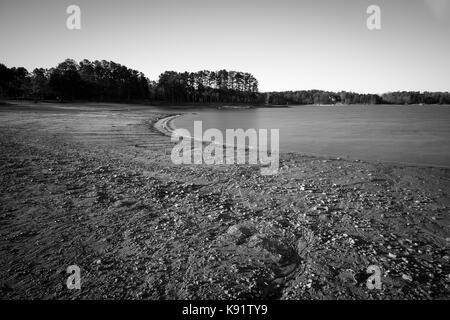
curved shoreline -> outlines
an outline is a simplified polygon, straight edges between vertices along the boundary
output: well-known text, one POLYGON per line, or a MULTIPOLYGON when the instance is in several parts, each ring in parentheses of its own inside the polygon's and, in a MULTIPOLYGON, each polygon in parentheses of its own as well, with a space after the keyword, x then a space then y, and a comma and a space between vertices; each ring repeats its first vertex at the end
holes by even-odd
MULTIPOLYGON (((173 133, 176 129, 172 123, 176 118, 180 117, 185 114, 177 114, 175 115, 171 115, 158 120, 153 126, 156 130, 165 135, 171 137, 173 133)), ((243 148, 239 146, 231 145, 226 144, 225 142, 221 143, 216 142, 211 142, 213 143, 211 144, 220 145, 225 148, 232 148, 239 149, 239 148, 247 150, 254 149, 254 148, 247 146, 243 148)), ((200 141, 191 136, 182 136, 185 138, 197 141, 200 141)), ((201 142, 205 143, 205 140, 201 142)))
POLYGON ((165 135, 170 137, 175 129, 172 123, 175 119, 183 115, 181 114, 177 114, 175 115, 171 115, 158 120, 153 126, 156 130, 165 135))
MULTIPOLYGON (((340 159, 349 161, 354 162, 363 162, 375 164, 397 165, 413 167, 431 168, 446 169, 450 169, 450 166, 437 165, 422 163, 418 163, 400 162, 383 160, 369 159, 363 159, 351 158, 344 156, 337 155, 315 154, 314 153, 306 154, 298 152, 288 152, 279 150, 279 154, 282 155, 283 154, 288 155, 288 154, 296 156, 307 157, 324 158, 329 160, 334 159, 340 159)), ((176 128, 174 127, 173 122, 176 118, 183 116, 185 114, 177 114, 165 117, 159 120, 154 124, 154 128, 158 131, 165 135, 170 137, 176 128)), ((227 147, 231 147, 225 143, 222 143, 222 146, 227 147)), ((193 139, 193 136, 185 137, 186 138, 193 139)))

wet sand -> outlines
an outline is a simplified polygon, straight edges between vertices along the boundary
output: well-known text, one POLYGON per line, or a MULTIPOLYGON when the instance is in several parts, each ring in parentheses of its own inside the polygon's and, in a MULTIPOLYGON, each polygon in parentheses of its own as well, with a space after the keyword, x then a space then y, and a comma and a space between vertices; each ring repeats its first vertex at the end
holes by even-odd
POLYGON ((450 169, 384 164, 288 154, 281 154, 280 173, 276 176, 261 176, 259 167, 247 165, 219 166, 171 164, 170 153, 173 145, 168 137, 152 127, 158 120, 181 112, 165 112, 143 106, 95 104, 83 105, 0 105, 0 217, 0 290, 2 299, 32 298, 37 299, 222 299, 239 298, 310 299, 448 299, 450 280, 449 246, 450 242, 450 169), (65 287, 67 266, 75 264, 81 268, 82 290, 69 290, 65 287), (375 264, 382 269, 382 290, 368 290, 366 268, 375 264))

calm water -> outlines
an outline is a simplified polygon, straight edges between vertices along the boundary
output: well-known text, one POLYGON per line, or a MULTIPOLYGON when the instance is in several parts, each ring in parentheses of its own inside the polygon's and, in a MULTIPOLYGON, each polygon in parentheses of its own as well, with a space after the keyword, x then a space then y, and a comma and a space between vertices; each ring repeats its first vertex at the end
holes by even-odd
POLYGON ((174 124, 178 128, 186 128, 193 132, 193 120, 203 120, 203 130, 210 128, 217 128, 223 131, 228 128, 276 128, 280 129, 280 150, 286 152, 298 152, 303 154, 336 156, 361 159, 399 162, 450 167, 450 106, 371 106, 356 105, 337 107, 297 106, 289 108, 267 108, 234 110, 200 110, 177 119, 174 124))

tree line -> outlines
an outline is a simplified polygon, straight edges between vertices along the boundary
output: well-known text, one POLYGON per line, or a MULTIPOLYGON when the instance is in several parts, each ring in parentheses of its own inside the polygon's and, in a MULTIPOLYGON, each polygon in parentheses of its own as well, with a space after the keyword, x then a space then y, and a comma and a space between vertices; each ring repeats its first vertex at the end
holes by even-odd
POLYGON ((166 71, 159 76, 158 82, 149 80, 143 73, 111 61, 90 61, 86 59, 78 63, 71 59, 67 59, 55 67, 50 69, 38 68, 29 73, 24 67, 15 67, 9 68, 0 63, 0 98, 47 100, 56 99, 62 101, 84 100, 103 101, 164 101, 172 103, 203 103, 220 102, 243 103, 258 103, 261 97, 258 93, 258 82, 255 77, 248 73, 233 71, 221 70, 216 72, 205 70, 197 72, 188 72, 180 73, 172 71, 166 71))
POLYGON ((281 105, 301 105, 318 104, 322 105, 341 104, 450 104, 450 92, 417 92, 405 91, 391 92, 380 95, 374 94, 362 94, 351 92, 342 91, 337 93, 328 91, 316 90, 304 90, 300 91, 270 92, 266 94, 266 98, 265 102, 268 104, 281 105))
POLYGON ((155 94, 156 98, 174 103, 184 102, 193 103, 210 103, 219 102, 242 103, 261 103, 262 97, 258 92, 258 82, 256 78, 249 73, 223 70, 215 71, 204 70, 197 72, 186 72, 180 73, 172 71, 167 71, 160 75, 155 94))
POLYGON ((143 73, 112 61, 91 61, 84 59, 78 63, 71 59, 67 59, 55 67, 47 69, 37 68, 30 72, 22 67, 15 67, 9 68, 0 63, 0 98, 71 101, 76 100, 129 102, 137 101, 141 102, 192 103, 232 103, 286 105, 300 105, 319 104, 323 105, 340 104, 450 104, 450 92, 415 92, 407 91, 391 92, 379 95, 375 94, 362 94, 344 91, 336 92, 317 90, 290 91, 258 93, 258 80, 251 74, 244 72, 223 70, 215 71, 204 70, 196 72, 184 72, 166 71, 160 75, 158 81, 149 80, 143 73))
POLYGON ((37 68, 30 73, 24 67, 14 68, 8 68, 0 63, 0 96, 19 99, 32 99, 36 100, 55 99, 63 101, 82 99, 100 101, 127 101, 145 99, 149 98, 149 80, 140 72, 111 61, 90 61, 85 59, 78 63, 71 59, 67 59, 51 69, 37 68))

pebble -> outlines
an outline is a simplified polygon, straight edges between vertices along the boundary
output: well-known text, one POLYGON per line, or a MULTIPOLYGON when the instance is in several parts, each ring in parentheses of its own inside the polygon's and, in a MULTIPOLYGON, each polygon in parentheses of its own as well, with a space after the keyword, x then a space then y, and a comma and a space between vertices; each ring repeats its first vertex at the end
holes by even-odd
POLYGON ((410 275, 404 274, 402 275, 402 279, 403 279, 407 281, 412 282, 412 277, 410 275))

